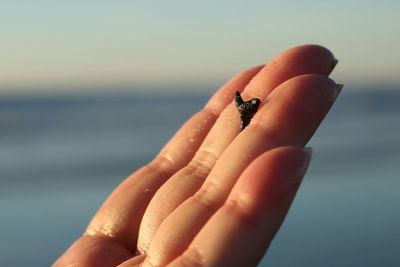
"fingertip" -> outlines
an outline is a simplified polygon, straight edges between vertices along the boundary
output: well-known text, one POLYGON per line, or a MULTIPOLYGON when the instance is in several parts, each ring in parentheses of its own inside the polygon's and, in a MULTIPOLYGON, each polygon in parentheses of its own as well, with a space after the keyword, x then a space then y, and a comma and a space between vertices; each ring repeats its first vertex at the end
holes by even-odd
POLYGON ((297 46, 287 49, 286 51, 291 54, 300 56, 307 57, 317 56, 321 58, 325 58, 331 61, 332 62, 337 62, 337 60, 332 52, 327 48, 321 45, 317 44, 305 44, 297 46))
POLYGON ((278 210, 281 213, 285 213, 299 186, 307 170, 312 154, 312 149, 292 146, 285 146, 272 149, 265 152, 255 159, 242 174, 232 191, 229 200, 233 200, 240 203, 242 207, 250 213, 257 214, 263 214, 264 210, 274 211, 278 210))
MULTIPOLYGON (((295 62, 302 62, 307 63, 309 72, 310 73, 320 74, 325 75, 329 75, 335 67, 338 62, 337 58, 334 55, 330 50, 323 46, 315 44, 306 44, 290 48, 285 51, 278 56, 280 58, 289 58, 295 62)), ((299 69, 301 70, 301 66, 299 69)))
POLYGON ((336 82, 327 76, 320 74, 303 74, 292 78, 284 82, 269 95, 268 99, 275 97, 281 98, 284 96, 290 98, 301 99, 299 98, 305 99, 306 98, 311 100, 316 103, 325 104, 332 104, 337 97, 339 93, 343 86, 342 84, 336 84, 336 82))

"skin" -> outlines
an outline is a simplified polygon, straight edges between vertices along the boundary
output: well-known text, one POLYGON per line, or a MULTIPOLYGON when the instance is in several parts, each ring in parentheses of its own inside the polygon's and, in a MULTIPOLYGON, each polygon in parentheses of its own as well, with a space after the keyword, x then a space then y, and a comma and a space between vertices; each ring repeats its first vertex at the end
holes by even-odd
POLYGON ((320 46, 306 45, 284 51, 265 65, 254 67, 236 75, 213 95, 205 106, 185 123, 152 161, 132 174, 114 190, 91 221, 83 235, 55 262, 54 266, 251 266, 256 266, 266 251, 276 232, 282 223, 304 175, 311 157, 310 150, 302 148, 314 133, 336 99, 341 87, 327 77, 337 62, 330 51, 320 46), (232 97, 236 91, 240 92, 244 99, 257 98, 262 101, 250 124, 241 132, 239 128, 240 120, 236 109, 232 102, 232 97))

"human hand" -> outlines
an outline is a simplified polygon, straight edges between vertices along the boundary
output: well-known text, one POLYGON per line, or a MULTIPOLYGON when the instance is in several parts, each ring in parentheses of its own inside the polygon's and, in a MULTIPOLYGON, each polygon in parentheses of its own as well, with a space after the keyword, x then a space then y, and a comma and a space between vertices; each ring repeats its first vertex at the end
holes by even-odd
POLYGON ((83 235, 57 261, 54 266, 175 266, 255 266, 261 259, 284 219, 307 168, 311 155, 310 150, 303 147, 315 131, 337 97, 341 87, 327 77, 337 62, 329 51, 320 46, 309 45, 288 49, 266 65, 252 68, 237 75, 214 94, 203 109, 189 119, 151 162, 131 175, 115 189, 94 217, 83 235), (240 132, 240 117, 233 103, 234 91, 241 91, 244 99, 261 98, 261 105, 246 129, 240 132))

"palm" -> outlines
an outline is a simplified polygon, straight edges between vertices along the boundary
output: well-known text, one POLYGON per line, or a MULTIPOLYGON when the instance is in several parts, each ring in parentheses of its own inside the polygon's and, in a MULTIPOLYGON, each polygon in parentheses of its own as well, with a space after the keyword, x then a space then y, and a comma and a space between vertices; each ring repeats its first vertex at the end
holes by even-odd
POLYGON ((80 266, 133 266, 138 263, 147 266, 196 266, 252 266, 258 263, 283 220, 303 176, 309 159, 308 153, 301 149, 312 135, 336 98, 338 86, 327 77, 336 62, 329 50, 316 46, 301 46, 286 51, 266 65, 250 69, 236 76, 213 95, 204 108, 187 121, 153 161, 128 177, 110 196, 92 220, 84 234, 54 265, 61 266, 76 263, 80 266), (247 128, 240 133, 240 117, 232 101, 235 91, 241 91, 244 99, 261 98, 261 105, 247 128))

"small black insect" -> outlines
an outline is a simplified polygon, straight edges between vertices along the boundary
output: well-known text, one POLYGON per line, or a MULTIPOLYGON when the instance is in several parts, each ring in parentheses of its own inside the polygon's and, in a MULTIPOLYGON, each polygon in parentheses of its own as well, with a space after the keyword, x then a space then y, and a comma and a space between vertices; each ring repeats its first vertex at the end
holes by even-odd
POLYGON ((250 123, 251 119, 256 112, 260 104, 260 99, 256 98, 246 101, 243 100, 239 92, 237 91, 234 96, 235 105, 240 114, 241 122, 241 126, 240 124, 241 131, 250 123))

